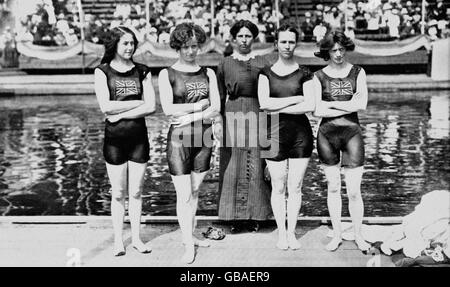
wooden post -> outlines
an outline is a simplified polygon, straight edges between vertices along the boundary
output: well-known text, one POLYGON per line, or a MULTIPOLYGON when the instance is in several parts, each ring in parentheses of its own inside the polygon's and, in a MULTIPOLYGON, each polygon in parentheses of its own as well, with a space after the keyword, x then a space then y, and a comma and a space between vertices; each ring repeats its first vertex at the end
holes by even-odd
POLYGON ((147 26, 150 22, 150 0, 145 0, 145 8, 146 18, 147 26))
POLYGON ((297 0, 294 0, 295 6, 295 16, 296 26, 299 31, 300 31, 301 27, 299 18, 298 17, 298 5, 297 0))
POLYGON ((280 25, 279 20, 279 0, 277 0, 275 1, 276 21, 277 29, 278 29, 280 25))
POLYGON ((216 0, 210 0, 211 6, 211 33, 210 37, 212 38, 215 37, 214 25, 215 11, 215 6, 214 1, 216 0))
POLYGON ((345 0, 344 3, 344 31, 347 31, 347 24, 348 18, 347 14, 348 10, 348 0, 345 0))
POLYGON ((81 29, 80 27, 81 39, 81 46, 82 64, 82 74, 85 74, 85 56, 84 52, 85 36, 84 30, 85 24, 84 14, 82 6, 81 0, 77 0, 77 4, 79 12, 80 21, 81 29))
POLYGON ((426 12, 425 14, 426 6, 426 1, 424 0, 422 0, 422 9, 421 30, 421 34, 424 35, 425 33, 425 18, 426 12))

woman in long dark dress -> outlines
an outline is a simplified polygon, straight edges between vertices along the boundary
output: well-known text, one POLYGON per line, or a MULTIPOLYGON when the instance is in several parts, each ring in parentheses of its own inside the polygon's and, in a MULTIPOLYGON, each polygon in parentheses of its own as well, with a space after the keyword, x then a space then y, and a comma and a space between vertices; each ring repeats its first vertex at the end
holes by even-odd
POLYGON ((252 22, 245 20, 240 20, 231 28, 230 33, 236 42, 237 48, 232 55, 223 59, 219 65, 217 74, 222 106, 221 110, 224 117, 224 138, 220 156, 219 201, 218 213, 219 219, 233 222, 232 231, 238 231, 243 227, 243 223, 248 223, 249 230, 254 231, 258 229, 257 221, 266 220, 271 213, 270 200, 270 186, 263 180, 264 168, 264 160, 260 158, 258 123, 259 106, 257 91, 257 81, 260 70, 269 63, 262 57, 252 52, 252 44, 258 33, 258 28, 252 22))

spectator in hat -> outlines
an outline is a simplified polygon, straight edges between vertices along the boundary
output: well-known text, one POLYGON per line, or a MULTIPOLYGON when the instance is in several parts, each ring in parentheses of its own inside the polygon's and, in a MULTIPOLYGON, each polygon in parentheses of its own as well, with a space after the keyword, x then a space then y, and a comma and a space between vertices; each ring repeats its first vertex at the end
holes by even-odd
POLYGON ((373 34, 378 34, 379 32, 380 14, 376 12, 369 13, 370 17, 368 21, 367 26, 368 33, 373 34))
POLYGON ((161 44, 168 44, 170 40, 170 35, 165 28, 159 35, 158 42, 161 44))
POLYGON ((432 40, 437 40, 438 38, 438 28, 437 30, 438 21, 435 19, 433 19, 429 21, 427 26, 428 26, 427 32, 431 39, 432 40))
POLYGON ((347 23, 346 28, 344 34, 349 38, 353 40, 355 39, 354 27, 354 23, 351 17, 347 23))
POLYGON ((237 18, 237 20, 251 20, 252 17, 251 16, 250 12, 248 10, 248 6, 246 4, 242 4, 240 7, 240 13, 238 13, 237 18))
POLYGON ((66 19, 64 14, 63 13, 59 13, 57 17, 56 27, 57 31, 64 33, 65 33, 70 29, 68 21, 66 19))
POLYGON ((154 27, 150 27, 148 31, 147 36, 146 36, 148 41, 152 43, 156 43, 158 42, 158 38, 157 29, 154 27))
POLYGON ((342 19, 343 21, 342 13, 339 12, 336 6, 334 6, 331 8, 331 12, 328 17, 328 22, 332 30, 333 29, 340 29, 342 26, 342 19))
POLYGON ((437 0, 437 2, 433 8, 432 11, 434 17, 433 18, 437 20, 437 33, 438 37, 442 37, 447 26, 449 22, 448 19, 449 21, 447 14, 447 9, 444 4, 442 0, 437 0))
POLYGON ((404 16, 404 21, 403 26, 400 33, 400 38, 405 38, 409 36, 414 35, 416 32, 413 27, 412 22, 412 17, 408 16, 410 15, 405 15, 407 16, 404 16))
POLYGON ((411 1, 407 1, 405 5, 406 10, 407 9, 409 17, 410 15, 411 17, 414 13, 414 8, 411 1))
POLYGON ((422 24, 421 23, 422 18, 421 13, 421 8, 419 7, 415 7, 414 12, 412 16, 412 24, 415 31, 419 31, 421 30, 420 28, 422 24))
POLYGON ((258 42, 262 43, 266 43, 267 42, 266 39, 266 26, 263 24, 259 24, 258 26, 257 24, 259 31, 259 33, 257 38, 258 42))
POLYGON ((315 39, 316 42, 320 42, 323 39, 327 32, 327 27, 326 27, 324 22, 322 21, 315 26, 315 27, 313 31, 313 35, 315 39))
POLYGON ((68 33, 65 35, 66 41, 68 46, 72 46, 78 43, 79 41, 78 37, 75 33, 75 30, 73 29, 69 29, 68 33))
POLYGON ((389 14, 388 12, 387 21, 387 25, 389 29, 389 33, 390 37, 395 38, 399 38, 400 35, 399 34, 400 18, 398 14, 398 10, 396 9, 392 9, 392 10, 389 14))
POLYGON ((66 40, 62 32, 61 31, 57 31, 59 32, 56 32, 56 34, 54 38, 55 43, 59 46, 63 46, 67 44, 66 41, 66 40))
POLYGON ((314 41, 313 40, 313 35, 314 25, 313 25, 310 12, 306 12, 304 21, 301 24, 301 30, 303 38, 303 41, 308 42, 314 41))
POLYGON ((323 12, 321 11, 316 11, 315 13, 314 26, 316 26, 320 23, 324 21, 323 12))

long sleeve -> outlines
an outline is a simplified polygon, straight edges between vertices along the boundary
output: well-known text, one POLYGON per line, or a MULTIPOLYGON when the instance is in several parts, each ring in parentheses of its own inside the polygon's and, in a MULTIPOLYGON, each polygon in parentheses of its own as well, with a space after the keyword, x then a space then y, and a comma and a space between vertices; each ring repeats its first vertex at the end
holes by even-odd
POLYGON ((217 71, 217 80, 219 93, 220 97, 221 107, 221 113, 223 114, 225 109, 225 105, 227 93, 225 82, 224 71, 224 64, 223 60, 219 63, 217 71))

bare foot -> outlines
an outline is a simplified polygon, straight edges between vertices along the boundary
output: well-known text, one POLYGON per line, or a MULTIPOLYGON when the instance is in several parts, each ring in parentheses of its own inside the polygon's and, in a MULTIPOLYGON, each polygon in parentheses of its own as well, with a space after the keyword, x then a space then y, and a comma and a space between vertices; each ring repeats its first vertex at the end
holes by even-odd
POLYGON ((296 238, 296 237, 294 233, 288 233, 287 238, 287 242, 290 249, 295 250, 302 248, 300 243, 296 238))
POLYGON ((289 247, 287 239, 286 233, 281 233, 283 234, 279 234, 279 238, 277 243, 276 246, 278 248, 282 250, 287 250, 289 247))
POLYGON ((359 249, 364 252, 369 250, 371 247, 371 245, 365 241, 362 237, 363 236, 359 236, 355 235, 355 242, 359 249))
POLYGON ((342 237, 338 236, 339 237, 333 237, 331 241, 326 245, 325 249, 328 251, 334 251, 338 249, 342 242, 342 237))
POLYGON ((138 252, 143 253, 149 253, 153 250, 152 249, 148 244, 145 244, 140 240, 136 242, 132 242, 132 244, 133 248, 137 250, 138 252))
POLYGON ((122 256, 126 254, 124 246, 122 241, 121 240, 114 242, 114 248, 113 255, 117 257, 120 256, 122 256))
POLYGON ((388 245, 389 244, 384 243, 380 245, 380 248, 382 252, 386 255, 392 255, 392 251, 388 245))
POLYGON ((195 238, 194 241, 194 245, 200 247, 210 247, 210 244, 208 240, 200 240, 195 238))
POLYGON ((185 252, 181 259, 182 262, 185 263, 189 264, 193 263, 193 262, 195 258, 195 249, 194 244, 186 244, 185 247, 185 252))

